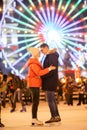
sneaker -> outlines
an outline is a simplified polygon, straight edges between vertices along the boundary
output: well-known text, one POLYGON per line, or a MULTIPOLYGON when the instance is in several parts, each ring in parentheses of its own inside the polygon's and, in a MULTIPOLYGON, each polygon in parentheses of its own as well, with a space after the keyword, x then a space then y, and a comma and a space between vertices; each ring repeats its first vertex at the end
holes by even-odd
POLYGON ((50 117, 52 118, 44 123, 48 123, 57 122, 61 121, 61 118, 59 117, 50 117))

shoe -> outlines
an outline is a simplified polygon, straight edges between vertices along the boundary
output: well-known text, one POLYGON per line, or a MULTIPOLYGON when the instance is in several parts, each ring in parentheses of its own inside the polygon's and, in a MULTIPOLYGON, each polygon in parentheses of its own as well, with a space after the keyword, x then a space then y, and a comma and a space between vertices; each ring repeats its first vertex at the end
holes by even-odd
POLYGON ((14 107, 13 110, 12 108, 10 112, 14 112, 15 111, 14 107))
POLYGON ((58 116, 55 116, 57 117, 53 117, 55 118, 54 121, 55 122, 60 122, 61 120, 62 119, 58 116))
POLYGON ((21 112, 26 112, 26 108, 24 108, 19 111, 21 112))
POLYGON ((34 118, 33 120, 32 118, 32 125, 43 125, 43 122, 38 120, 39 119, 34 118))
POLYGON ((61 118, 57 116, 58 117, 50 117, 52 118, 44 123, 47 123, 57 122, 61 121, 61 118))

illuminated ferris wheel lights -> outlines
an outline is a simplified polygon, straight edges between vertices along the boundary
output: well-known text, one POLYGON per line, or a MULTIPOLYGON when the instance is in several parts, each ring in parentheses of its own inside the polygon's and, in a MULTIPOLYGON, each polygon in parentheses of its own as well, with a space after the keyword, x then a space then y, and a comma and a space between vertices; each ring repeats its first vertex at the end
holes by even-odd
POLYGON ((21 7, 18 8, 20 9, 18 10, 23 11, 23 8, 21 7))
POLYGON ((18 30, 17 29, 17 33, 20 33, 22 31, 18 30))
MULTIPOLYGON (((60 55, 59 61, 61 66, 63 63, 64 56, 66 52, 65 48, 67 47, 71 53, 69 53, 71 57, 72 64, 73 68, 75 63, 74 61, 78 58, 78 52, 77 47, 78 49, 78 44, 81 43, 84 47, 83 43, 85 43, 84 37, 87 33, 85 31, 87 28, 86 22, 87 18, 86 16, 83 16, 83 13, 86 12, 87 8, 82 8, 78 9, 80 4, 81 0, 79 0, 74 4, 72 6, 72 0, 66 0, 66 4, 63 0, 56 1, 58 0, 53 0, 50 2, 47 0, 38 0, 35 2, 31 0, 28 0, 29 4, 26 3, 25 0, 18 0, 14 0, 13 4, 11 2, 11 6, 9 7, 4 17, 3 23, 2 27, 7 29, 6 30, 2 32, 7 33, 5 36, 7 39, 7 43, 9 47, 8 52, 6 56, 8 59, 11 57, 19 56, 17 60, 16 58, 12 64, 12 70, 16 66, 29 55, 29 53, 27 53, 27 48, 33 46, 37 47, 44 42, 47 42, 50 46, 55 47, 57 48, 60 55), (13 51, 11 51, 12 48, 15 44, 16 43, 17 47, 17 49, 13 51), (16 1, 17 1, 17 5, 14 4, 15 1, 16 4, 16 1), (61 50, 63 50, 62 53, 63 53, 61 56, 61 50), (9 10, 10 9, 12 9, 12 12, 9 10), (4 25, 4 20, 6 21, 4 25), (11 38, 13 38, 13 39, 11 42, 11 38), (20 56, 19 55, 20 53, 22 55, 20 56), (9 20, 10 24, 8 22, 9 20), (14 42, 12 41, 16 41, 16 42, 14 42)), ((23 69, 21 72, 21 67, 19 71, 19 72, 23 73, 23 69)))
POLYGON ((23 54, 21 53, 19 53, 20 58, 23 54))
POLYGON ((50 9, 53 10, 55 9, 54 6, 51 6, 50 9))
POLYGON ((47 41, 59 42, 60 44, 61 40, 61 37, 58 31, 54 30, 49 30, 46 36, 47 36, 47 41))
POLYGON ((40 10, 43 10, 43 7, 41 5, 40 10))
POLYGON ((62 10, 64 10, 64 6, 62 6, 62 10))
POLYGON ((29 9, 32 11, 33 9, 30 5, 29 9))

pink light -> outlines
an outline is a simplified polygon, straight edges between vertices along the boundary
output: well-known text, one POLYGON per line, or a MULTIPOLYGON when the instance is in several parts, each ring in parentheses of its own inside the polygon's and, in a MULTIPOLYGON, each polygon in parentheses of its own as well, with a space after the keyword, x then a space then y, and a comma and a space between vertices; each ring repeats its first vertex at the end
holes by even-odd
MULTIPOLYGON (((87 18, 87 17, 84 18, 79 20, 68 25, 64 27, 64 29, 68 29, 69 28, 79 24, 82 22, 84 22, 87 18)), ((68 22, 67 21, 67 23, 68 23, 68 22)), ((63 27, 63 26, 62 25, 62 27, 63 27)))

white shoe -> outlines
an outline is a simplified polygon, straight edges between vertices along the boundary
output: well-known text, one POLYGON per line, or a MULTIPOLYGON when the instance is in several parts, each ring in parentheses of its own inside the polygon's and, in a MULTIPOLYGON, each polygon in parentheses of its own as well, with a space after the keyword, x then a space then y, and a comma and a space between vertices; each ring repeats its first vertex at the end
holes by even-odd
POLYGON ((38 120, 39 119, 34 118, 33 120, 32 118, 32 125, 43 125, 43 122, 38 120))

